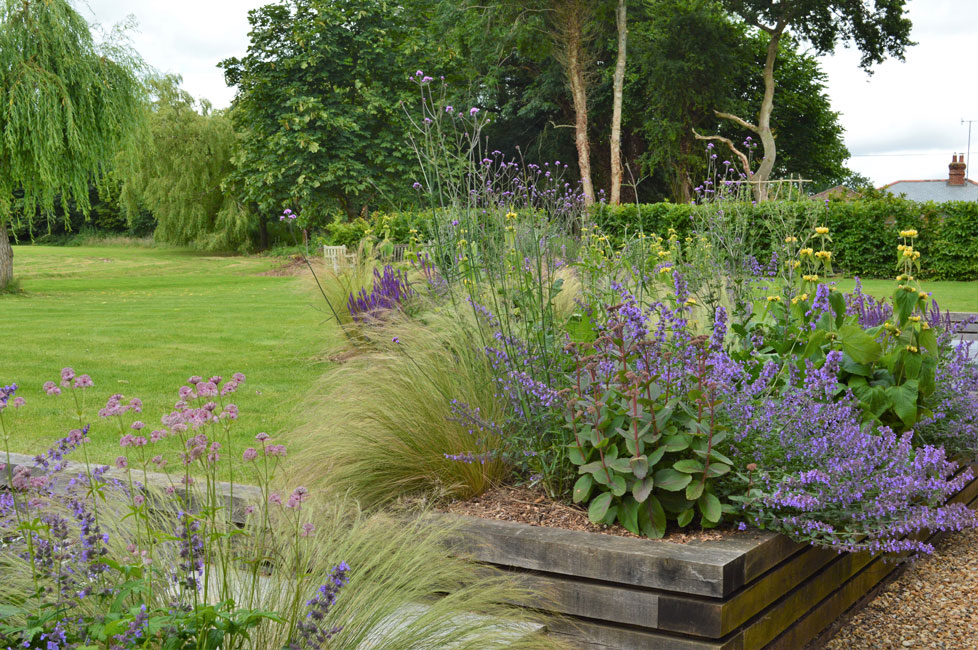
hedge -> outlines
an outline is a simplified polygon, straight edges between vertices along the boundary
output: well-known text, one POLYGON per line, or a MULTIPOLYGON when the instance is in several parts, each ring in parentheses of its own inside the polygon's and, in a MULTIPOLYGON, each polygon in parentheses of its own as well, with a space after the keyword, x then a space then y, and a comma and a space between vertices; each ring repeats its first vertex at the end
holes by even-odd
MULTIPOLYGON (((827 204, 805 201, 741 205, 759 225, 764 223, 771 209, 800 220, 805 211, 817 210, 819 225, 826 225, 831 229, 833 261, 841 272, 868 278, 888 278, 893 276, 900 230, 914 228, 920 234, 915 246, 921 251, 921 277, 943 280, 978 280, 978 202, 919 203, 894 197, 850 200, 831 200, 827 204)), ((591 213, 592 223, 613 239, 620 240, 633 232, 664 234, 673 227, 681 237, 688 235, 692 228, 694 211, 716 211, 717 207, 659 203, 621 206, 597 205, 591 213)), ((769 245, 765 228, 759 227, 754 232, 758 239, 753 243, 763 250, 769 245)))

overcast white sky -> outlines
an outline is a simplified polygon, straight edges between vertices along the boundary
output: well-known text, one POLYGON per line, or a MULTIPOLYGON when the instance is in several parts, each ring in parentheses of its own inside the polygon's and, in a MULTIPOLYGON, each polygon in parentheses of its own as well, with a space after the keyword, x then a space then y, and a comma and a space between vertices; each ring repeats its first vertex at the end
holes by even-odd
MULTIPOLYGON (((835 55, 822 60, 828 79, 828 90, 834 109, 841 112, 846 142, 853 155, 848 166, 872 179, 876 186, 902 179, 945 178, 952 153, 967 151, 968 129, 960 120, 978 120, 978 83, 969 63, 978 44, 978 0, 909 0, 909 13, 914 25, 913 38, 919 44, 907 51, 906 62, 888 61, 876 67, 871 77, 858 68, 858 52, 840 48, 835 55)), ((149 64, 162 71, 181 74, 186 89, 196 97, 205 97, 218 107, 228 106, 234 93, 224 83, 222 71, 214 66, 223 58, 245 54, 248 42, 247 11, 266 3, 259 0, 88 0, 87 18, 108 26, 134 16, 139 26, 132 36, 134 46, 149 64)), ((978 166, 978 122, 972 132, 972 149, 978 166)))

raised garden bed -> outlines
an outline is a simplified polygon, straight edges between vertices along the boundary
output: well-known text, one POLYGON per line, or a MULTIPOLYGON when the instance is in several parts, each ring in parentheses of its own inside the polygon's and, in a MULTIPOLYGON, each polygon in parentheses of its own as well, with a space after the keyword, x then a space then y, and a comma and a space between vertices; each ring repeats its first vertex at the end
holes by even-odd
MULTIPOLYGON (((583 649, 650 650, 750 650, 764 648, 799 650, 898 567, 897 558, 837 552, 800 545, 781 535, 761 532, 685 543, 639 539, 462 516, 464 523, 458 544, 469 554, 506 572, 517 574, 540 595, 524 605, 547 610, 561 616, 549 629, 583 649)), ((952 500, 978 506, 978 478, 970 483, 952 500)))

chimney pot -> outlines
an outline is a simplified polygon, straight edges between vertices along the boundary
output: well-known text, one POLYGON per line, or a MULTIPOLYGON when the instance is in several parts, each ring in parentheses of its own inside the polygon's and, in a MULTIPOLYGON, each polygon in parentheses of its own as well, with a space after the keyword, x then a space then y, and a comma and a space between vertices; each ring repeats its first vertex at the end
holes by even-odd
POLYGON ((955 186, 961 186, 965 185, 965 170, 964 155, 952 154, 952 163, 949 164, 949 168, 948 185, 955 186))

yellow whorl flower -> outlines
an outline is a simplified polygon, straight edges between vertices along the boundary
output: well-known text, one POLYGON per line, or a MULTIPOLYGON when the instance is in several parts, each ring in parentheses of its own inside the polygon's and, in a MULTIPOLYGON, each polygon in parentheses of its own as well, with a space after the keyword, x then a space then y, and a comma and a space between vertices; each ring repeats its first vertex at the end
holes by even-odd
POLYGON ((816 227, 815 230, 816 234, 821 235, 825 235, 829 234, 829 228, 827 227, 821 226, 823 227, 816 227))
POLYGON ((918 231, 915 229, 910 229, 908 230, 904 230, 900 231, 899 236, 906 238, 916 238, 918 235, 918 231))

